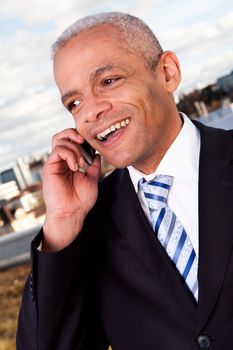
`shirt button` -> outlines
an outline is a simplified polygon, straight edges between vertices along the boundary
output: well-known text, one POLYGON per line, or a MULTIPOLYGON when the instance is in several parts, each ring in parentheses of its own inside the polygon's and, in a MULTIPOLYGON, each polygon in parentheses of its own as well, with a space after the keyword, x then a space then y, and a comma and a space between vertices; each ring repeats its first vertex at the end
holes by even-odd
POLYGON ((206 335, 199 335, 197 339, 197 343, 201 349, 206 349, 210 348, 211 344, 211 342, 210 338, 206 335))

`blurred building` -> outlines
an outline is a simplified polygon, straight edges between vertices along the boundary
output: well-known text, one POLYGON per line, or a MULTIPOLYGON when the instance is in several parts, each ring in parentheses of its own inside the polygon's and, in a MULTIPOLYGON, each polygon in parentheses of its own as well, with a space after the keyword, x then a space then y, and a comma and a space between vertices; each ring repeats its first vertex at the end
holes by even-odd
POLYGON ((27 187, 27 186, 32 184, 32 177, 30 173, 29 167, 20 157, 18 160, 17 158, 17 163, 11 168, 5 170, 0 173, 0 183, 4 184, 13 181, 15 181, 20 190, 22 190, 27 187))
POLYGON ((0 235, 9 232, 25 229, 38 223, 41 218, 42 221, 45 210, 44 204, 41 191, 41 171, 48 154, 43 154, 43 155, 25 160, 21 158, 17 159, 16 164, 11 168, 6 169, 0 173, 0 235))
POLYGON ((19 195, 20 191, 18 186, 16 182, 17 181, 11 181, 1 184, 0 185, 0 200, 8 200, 14 197, 19 195))
POLYGON ((45 161, 43 157, 42 159, 34 160, 30 162, 29 167, 31 177, 32 181, 32 183, 37 183, 42 181, 42 176, 41 171, 45 161))
POLYGON ((229 74, 219 78, 218 80, 217 78, 217 83, 222 91, 225 93, 229 93, 233 88, 233 71, 229 74))

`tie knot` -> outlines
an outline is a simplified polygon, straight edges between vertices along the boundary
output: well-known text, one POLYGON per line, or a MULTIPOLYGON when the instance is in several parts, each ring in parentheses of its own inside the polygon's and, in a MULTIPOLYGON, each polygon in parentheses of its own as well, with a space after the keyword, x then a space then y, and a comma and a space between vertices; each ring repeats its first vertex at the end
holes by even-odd
POLYGON ((173 178, 172 176, 164 175, 157 175, 155 178, 147 182, 143 177, 139 182, 139 187, 144 193, 145 198, 149 207, 150 211, 156 210, 166 205, 169 192, 170 188, 172 184, 173 178))

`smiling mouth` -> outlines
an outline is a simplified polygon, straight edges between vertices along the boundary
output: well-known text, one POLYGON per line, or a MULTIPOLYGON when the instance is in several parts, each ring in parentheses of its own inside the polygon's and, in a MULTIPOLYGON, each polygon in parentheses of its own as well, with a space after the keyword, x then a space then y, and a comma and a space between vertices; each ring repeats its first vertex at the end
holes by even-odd
POLYGON ((101 132, 96 135, 97 139, 101 141, 106 141, 110 135, 111 135, 115 132, 121 129, 126 127, 129 123, 130 122, 129 118, 127 118, 110 126, 110 127, 105 130, 101 132))

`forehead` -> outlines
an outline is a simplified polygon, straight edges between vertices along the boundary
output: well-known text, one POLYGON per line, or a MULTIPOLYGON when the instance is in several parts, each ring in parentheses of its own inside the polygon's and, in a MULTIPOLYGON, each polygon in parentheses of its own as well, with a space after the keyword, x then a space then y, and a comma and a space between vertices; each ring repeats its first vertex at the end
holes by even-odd
POLYGON ((99 26, 95 28, 79 34, 68 41, 65 46, 59 49, 55 55, 54 60, 54 64, 55 70, 60 67, 65 65, 69 62, 70 64, 74 63, 79 64, 79 67, 88 62, 92 62, 93 65, 99 61, 106 61, 103 63, 107 63, 110 58, 112 63, 113 58, 116 63, 125 59, 129 56, 136 55, 136 51, 128 48, 127 44, 123 38, 121 32, 113 26, 108 24, 104 24, 99 26))

